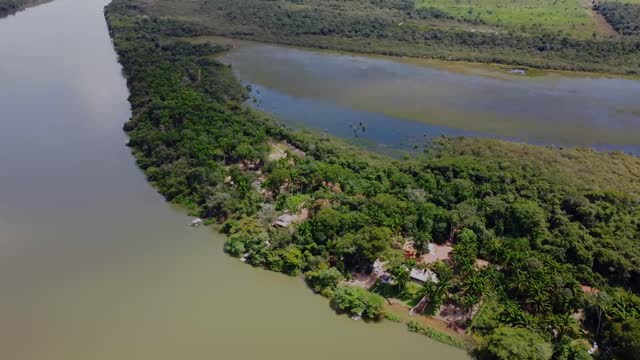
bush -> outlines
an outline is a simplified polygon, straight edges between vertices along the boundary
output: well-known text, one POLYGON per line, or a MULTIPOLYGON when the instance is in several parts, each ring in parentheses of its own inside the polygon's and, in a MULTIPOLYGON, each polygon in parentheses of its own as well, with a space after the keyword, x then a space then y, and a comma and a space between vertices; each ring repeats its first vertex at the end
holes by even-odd
POLYGON ((332 303, 339 309, 347 312, 353 315, 362 315, 364 318, 372 320, 380 320, 385 316, 384 307, 384 299, 379 295, 371 293, 364 289, 345 285, 342 285, 337 287, 333 294, 332 303))
POLYGON ((321 293, 324 289, 334 290, 339 283, 343 278, 342 274, 335 268, 324 268, 326 269, 321 269, 310 271, 305 274, 307 282, 312 289, 316 292, 321 293))
POLYGON ((466 343, 462 340, 445 333, 436 330, 430 327, 419 324, 416 320, 412 320, 407 324, 409 331, 422 334, 432 339, 455 347, 462 348, 466 348, 466 343))
POLYGON ((515 359, 522 360, 547 360, 551 359, 552 353, 552 346, 539 335, 529 330, 522 328, 514 328, 502 327, 495 330, 493 334, 488 337, 485 349, 486 354, 492 359, 505 360, 511 360, 515 359))
POLYGON ((402 320, 398 315, 391 313, 385 313, 384 318, 393 322, 397 322, 398 323, 402 322, 402 320))

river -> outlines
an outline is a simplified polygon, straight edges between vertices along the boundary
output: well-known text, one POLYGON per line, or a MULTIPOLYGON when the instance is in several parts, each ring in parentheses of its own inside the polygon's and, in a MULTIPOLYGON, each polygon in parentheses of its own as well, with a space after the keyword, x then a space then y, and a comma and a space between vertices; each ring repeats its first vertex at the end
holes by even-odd
POLYGON ((288 124, 319 128, 338 136, 376 146, 406 150, 426 143, 435 136, 478 136, 499 138, 538 144, 568 146, 584 145, 602 150, 618 150, 640 155, 640 81, 572 73, 534 71, 533 77, 509 74, 508 69, 476 64, 452 63, 391 57, 376 57, 310 50, 233 40, 234 49, 220 59, 233 66, 238 77, 253 88, 254 107, 279 117, 288 124))
POLYGON ((102 11, 106 0, 57 0, 0 20, 0 204, 0 358, 9 360, 284 359, 387 359, 401 355, 409 358, 466 360, 465 353, 406 331, 402 325, 393 323, 369 324, 333 314, 325 299, 310 292, 300 279, 252 268, 222 253, 223 237, 206 228, 189 228, 186 213, 167 204, 146 181, 134 163, 121 128, 129 116, 126 84, 109 38, 102 11))

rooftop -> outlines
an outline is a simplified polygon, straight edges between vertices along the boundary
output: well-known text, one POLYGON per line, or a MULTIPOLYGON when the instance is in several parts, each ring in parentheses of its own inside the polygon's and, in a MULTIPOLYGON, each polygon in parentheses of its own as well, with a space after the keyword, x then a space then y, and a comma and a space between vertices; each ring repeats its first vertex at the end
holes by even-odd
POLYGON ((427 269, 418 269, 412 268, 410 271, 410 275, 411 279, 418 281, 423 283, 428 281, 431 282, 438 282, 437 275, 431 271, 427 269))
POLYGON ((290 214, 284 214, 280 216, 274 221, 274 225, 280 226, 283 227, 289 227, 294 220, 295 220, 295 216, 290 214))

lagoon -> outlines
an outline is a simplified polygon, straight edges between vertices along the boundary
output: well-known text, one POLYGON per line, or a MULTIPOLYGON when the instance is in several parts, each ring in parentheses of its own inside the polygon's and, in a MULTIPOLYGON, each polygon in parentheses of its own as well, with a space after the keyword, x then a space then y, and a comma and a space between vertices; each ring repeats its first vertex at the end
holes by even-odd
POLYGON ((608 78, 595 74, 533 71, 533 77, 510 74, 507 68, 474 64, 452 63, 389 57, 375 57, 305 49, 233 40, 234 48, 220 59, 232 65, 238 77, 253 88, 253 105, 257 108, 280 117, 285 123, 325 130, 335 135, 407 150, 424 143, 426 139, 441 135, 493 137, 545 145, 572 146, 588 146, 603 150, 619 150, 640 155, 640 81, 634 79, 608 78))

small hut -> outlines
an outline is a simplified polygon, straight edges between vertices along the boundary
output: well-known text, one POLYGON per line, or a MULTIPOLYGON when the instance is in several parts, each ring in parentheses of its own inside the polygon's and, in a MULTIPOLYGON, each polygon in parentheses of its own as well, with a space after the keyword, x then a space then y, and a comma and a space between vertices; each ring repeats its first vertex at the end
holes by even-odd
POLYGON ((289 214, 283 214, 276 219, 273 224, 276 226, 287 228, 294 222, 295 218, 293 215, 289 214))
POLYGON ((410 271, 410 276, 411 280, 421 285, 422 285, 428 282, 433 282, 438 283, 437 275, 433 272, 427 269, 420 269, 412 268, 410 271))

